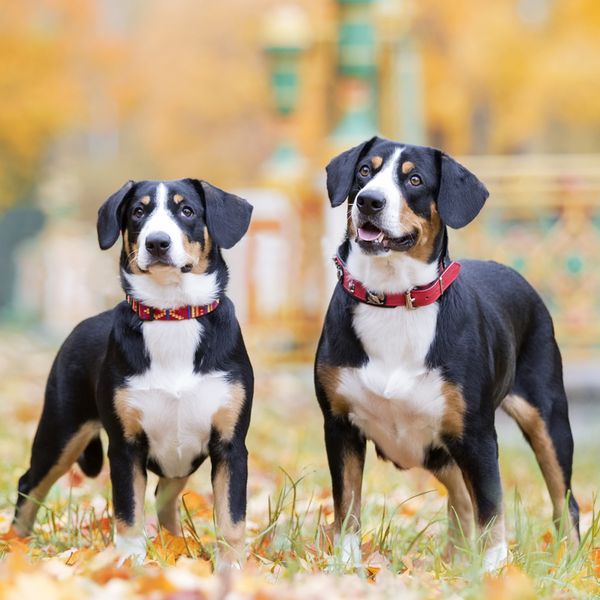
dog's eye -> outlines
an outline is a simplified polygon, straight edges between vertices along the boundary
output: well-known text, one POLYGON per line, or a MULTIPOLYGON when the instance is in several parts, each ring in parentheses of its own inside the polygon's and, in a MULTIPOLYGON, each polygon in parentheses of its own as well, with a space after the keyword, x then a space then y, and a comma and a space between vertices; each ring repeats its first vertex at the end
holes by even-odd
POLYGON ((188 206, 184 206, 181 211, 184 216, 188 218, 194 216, 194 212, 192 208, 188 206))
POLYGON ((412 175, 409 179, 410 184, 413 186, 419 186, 422 184, 422 180, 420 176, 418 175, 412 175))
POLYGON ((362 165, 359 170, 359 174, 364 177, 368 176, 370 174, 371 170, 368 165, 362 165))
POLYGON ((140 206, 138 206, 134 208, 132 212, 133 217, 137 218, 138 219, 142 217, 145 213, 144 209, 140 206))

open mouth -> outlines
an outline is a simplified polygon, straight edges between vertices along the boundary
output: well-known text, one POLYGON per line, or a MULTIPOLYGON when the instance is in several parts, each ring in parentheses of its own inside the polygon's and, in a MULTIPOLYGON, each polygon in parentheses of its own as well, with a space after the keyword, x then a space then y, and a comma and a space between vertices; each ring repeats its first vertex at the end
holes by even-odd
POLYGON ((357 237, 356 241, 364 248, 404 251, 408 250, 414 246, 417 240, 417 234, 414 232, 395 238, 388 237, 381 229, 371 223, 366 223, 357 229, 357 237))

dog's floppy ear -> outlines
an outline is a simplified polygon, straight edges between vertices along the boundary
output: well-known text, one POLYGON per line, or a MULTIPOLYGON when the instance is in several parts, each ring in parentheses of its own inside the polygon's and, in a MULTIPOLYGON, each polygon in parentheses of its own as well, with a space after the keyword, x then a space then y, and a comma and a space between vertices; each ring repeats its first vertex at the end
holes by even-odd
POLYGON ((374 137, 344 152, 333 159, 329 163, 326 167, 327 179, 327 190, 332 208, 340 205, 345 201, 349 194, 351 189, 357 164, 361 156, 378 138, 374 137))
POLYGON ((253 208, 251 204, 244 199, 233 194, 224 191, 204 181, 195 181, 200 185, 205 199, 206 223, 210 236, 217 245, 226 249, 233 247, 244 235, 248 229, 253 208))
POLYGON ((107 199, 100 208, 98 212, 97 229, 99 245, 102 250, 108 249, 114 245, 120 235, 121 229, 121 218, 122 208, 129 193, 134 188, 134 182, 130 180, 126 183, 116 192, 107 199))
POLYGON ((441 169, 440 182, 437 203, 440 216, 443 222, 452 228, 457 229, 465 226, 475 218, 482 208, 489 194, 483 183, 471 172, 445 153, 441 152, 441 169))

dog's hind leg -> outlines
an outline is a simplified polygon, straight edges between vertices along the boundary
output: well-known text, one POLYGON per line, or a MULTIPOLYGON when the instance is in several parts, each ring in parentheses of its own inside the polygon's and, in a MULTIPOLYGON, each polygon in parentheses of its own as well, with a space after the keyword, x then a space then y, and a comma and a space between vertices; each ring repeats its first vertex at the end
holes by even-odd
POLYGON ((157 485, 155 494, 158 517, 160 526, 164 527, 174 535, 180 535, 180 525, 178 515, 178 498, 188 481, 188 477, 174 478, 169 478, 161 477, 157 485))
POLYGON ((562 377, 562 367, 560 353, 551 332, 551 322, 549 332, 542 328, 529 337, 520 354, 513 393, 503 401, 502 407, 517 423, 534 452, 549 491, 553 507, 553 519, 558 529, 568 498, 568 510, 572 524, 569 534, 575 546, 579 539, 579 508, 571 490, 571 483, 573 452, 573 439, 569 422, 567 400, 562 377))
POLYGON ((28 535, 34 523, 40 505, 43 501, 52 486, 77 460, 92 440, 97 437, 100 426, 98 421, 88 421, 81 424, 72 431, 65 431, 63 426, 50 415, 43 413, 33 444, 30 467, 26 473, 19 479, 18 490, 18 495, 13 523, 13 530, 20 536, 28 535))

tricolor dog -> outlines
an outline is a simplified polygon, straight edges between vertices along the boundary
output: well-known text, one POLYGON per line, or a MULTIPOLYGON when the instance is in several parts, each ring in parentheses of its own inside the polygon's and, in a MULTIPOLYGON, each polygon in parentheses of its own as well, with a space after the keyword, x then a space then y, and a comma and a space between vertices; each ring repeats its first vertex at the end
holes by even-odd
POLYGON ((578 506, 570 490, 573 446, 559 353, 549 312, 534 289, 514 270, 493 262, 469 260, 460 264, 449 261, 447 227, 463 228, 477 216, 489 193, 473 174, 440 150, 397 143, 376 137, 334 158, 327 167, 327 190, 333 208, 348 200, 347 232, 335 258, 339 279, 328 309, 316 357, 315 376, 316 392, 324 417, 326 447, 332 482, 337 536, 344 522, 348 524, 342 547, 344 559, 358 562, 361 491, 366 441, 373 441, 378 455, 402 469, 421 467, 430 470, 447 489, 451 538, 471 536, 473 516, 480 532, 487 531, 483 566, 493 570, 507 559, 494 414, 500 406, 517 422, 536 455, 551 496, 555 523, 559 520, 567 501, 572 537, 578 539, 578 506))
POLYGON ((222 566, 242 560, 245 524, 247 467, 246 434, 249 426, 253 389, 253 373, 233 306, 226 294, 228 271, 220 250, 235 245, 248 229, 252 208, 246 201, 197 179, 129 182, 109 198, 99 210, 97 226, 100 248, 110 249, 122 234, 120 273, 126 300, 110 310, 79 323, 59 350, 48 379, 42 416, 34 439, 29 470, 20 478, 14 524, 15 531, 23 536, 31 530, 39 506, 54 482, 76 461, 89 477, 97 476, 104 461, 99 429, 106 429, 116 528, 116 547, 123 556, 143 557, 147 551, 144 533, 144 500, 148 469, 159 476, 156 494, 159 523, 174 533, 179 527, 177 500, 189 477, 210 455, 216 519, 220 537, 222 566))

